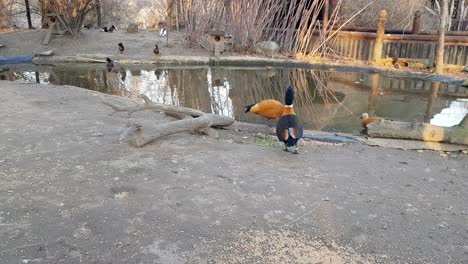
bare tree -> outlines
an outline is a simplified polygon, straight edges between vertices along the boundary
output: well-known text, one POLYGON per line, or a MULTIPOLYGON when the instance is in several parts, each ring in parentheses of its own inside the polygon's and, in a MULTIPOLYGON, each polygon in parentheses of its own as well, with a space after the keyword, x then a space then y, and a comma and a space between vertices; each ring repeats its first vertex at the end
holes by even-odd
POLYGON ((33 29, 31 17, 31 11, 30 7, 29 0, 25 0, 25 6, 27 19, 28 23, 28 27, 29 29, 33 29))
POLYGON ((96 5, 96 0, 39 0, 42 8, 42 12, 46 12, 45 16, 51 13, 57 14, 69 33, 73 35, 77 34, 82 26, 84 19, 89 12, 95 9, 96 5))
POLYGON ((0 29, 8 27, 8 25, 12 15, 12 9, 13 1, 11 0, 0 0, 0 29))
POLYGON ((99 28, 102 26, 102 16, 101 5, 100 0, 96 0, 96 6, 97 20, 97 24, 99 28))

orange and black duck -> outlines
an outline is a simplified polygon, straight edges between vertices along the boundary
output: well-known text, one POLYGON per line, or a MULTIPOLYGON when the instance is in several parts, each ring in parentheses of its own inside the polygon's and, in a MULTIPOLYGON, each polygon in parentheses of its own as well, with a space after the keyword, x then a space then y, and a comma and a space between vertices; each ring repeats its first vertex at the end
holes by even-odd
POLYGON ((300 120, 297 116, 295 112, 293 107, 294 93, 292 86, 288 86, 285 97, 285 102, 284 109, 282 115, 277 124, 276 132, 277 136, 280 141, 284 142, 285 146, 285 151, 288 151, 288 147, 292 147, 294 154, 298 154, 298 150, 297 143, 303 135, 303 128, 300 120))
POLYGON ((377 117, 368 117, 370 116, 366 113, 363 113, 361 117, 362 121, 362 127, 366 129, 367 129, 367 125, 368 125, 374 122, 378 121, 383 120, 383 118, 377 117))
POLYGON ((282 116, 284 108, 283 104, 280 102, 276 100, 271 99, 267 99, 257 103, 245 106, 245 113, 249 112, 254 113, 268 119, 276 119, 282 116))

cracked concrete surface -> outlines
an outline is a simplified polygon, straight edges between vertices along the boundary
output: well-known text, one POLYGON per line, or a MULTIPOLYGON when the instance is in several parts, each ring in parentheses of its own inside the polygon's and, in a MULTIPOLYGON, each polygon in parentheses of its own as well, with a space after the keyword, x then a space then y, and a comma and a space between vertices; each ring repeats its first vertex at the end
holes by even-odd
MULTIPOLYGON (((0 263, 468 263, 468 157, 460 152, 442 157, 436 152, 420 152, 370 147, 359 143, 343 145, 303 142, 300 156, 286 153, 279 147, 262 147, 251 143, 255 135, 221 131, 221 139, 186 133, 167 137, 143 148, 133 148, 117 140, 127 118, 125 114, 108 115, 113 111, 100 102, 98 93, 66 86, 43 86, 0 81, 0 242, 0 263)), ((165 122, 170 119, 157 112, 148 111, 135 114, 135 118, 151 118, 158 122, 165 122)))

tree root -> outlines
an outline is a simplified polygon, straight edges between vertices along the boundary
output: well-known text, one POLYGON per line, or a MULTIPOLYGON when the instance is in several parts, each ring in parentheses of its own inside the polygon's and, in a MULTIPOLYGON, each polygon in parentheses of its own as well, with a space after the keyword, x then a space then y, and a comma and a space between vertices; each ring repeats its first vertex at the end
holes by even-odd
POLYGON ((176 133, 191 131, 198 131, 213 137, 218 137, 218 132, 210 127, 220 128, 233 124, 235 120, 229 117, 205 113, 195 109, 178 106, 160 104, 151 102, 146 96, 140 96, 146 102, 143 104, 136 104, 132 106, 124 106, 102 97, 102 102, 106 105, 111 107, 114 111, 111 115, 117 112, 127 112, 129 117, 136 112, 146 110, 158 110, 165 113, 169 116, 174 117, 181 120, 160 124, 155 124, 152 120, 136 121, 130 120, 127 124, 125 130, 121 133, 120 140, 128 140, 130 144, 137 147, 141 147, 154 141, 162 137, 176 133))

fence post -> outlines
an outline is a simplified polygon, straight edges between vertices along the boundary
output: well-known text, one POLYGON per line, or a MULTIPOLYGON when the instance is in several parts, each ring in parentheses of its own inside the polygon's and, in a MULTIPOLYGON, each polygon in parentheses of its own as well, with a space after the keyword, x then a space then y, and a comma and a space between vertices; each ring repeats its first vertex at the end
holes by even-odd
POLYGON ((419 10, 415 12, 413 21, 412 34, 418 34, 420 30, 421 15, 421 11, 419 10))
POLYGON ((376 36, 376 38, 372 57, 373 61, 380 59, 381 59, 382 53, 384 36, 385 32, 385 24, 388 16, 387 11, 383 10, 381 10, 379 14, 378 25, 376 36))

